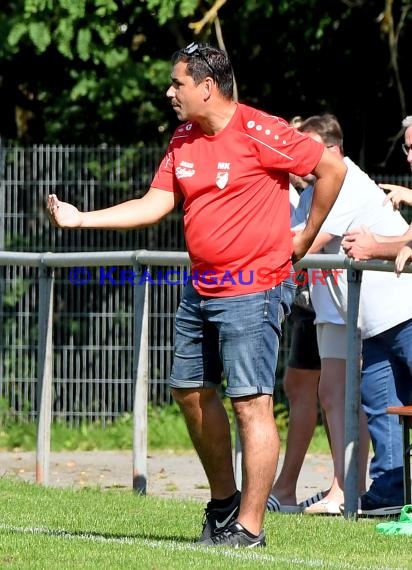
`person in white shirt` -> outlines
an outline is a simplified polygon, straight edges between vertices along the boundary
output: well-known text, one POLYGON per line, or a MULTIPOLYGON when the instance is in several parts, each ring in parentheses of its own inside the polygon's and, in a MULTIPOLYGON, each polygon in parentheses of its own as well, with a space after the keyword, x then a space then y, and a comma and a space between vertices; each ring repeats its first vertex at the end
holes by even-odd
MULTIPOLYGON (((344 500, 344 422, 345 412, 344 408, 347 348, 346 347, 346 322, 335 305, 321 269, 309 270, 308 281, 310 288, 310 294, 316 316, 314 321, 316 328, 319 351, 321 362, 321 371, 318 390, 319 401, 325 417, 325 424, 327 428, 332 455, 334 470, 333 480, 328 490, 318 493, 318 500, 313 503, 306 504, 302 510, 307 514, 324 514, 333 515, 340 514, 340 506, 344 500)), ((360 427, 361 431, 359 461, 359 493, 363 494, 365 489, 369 444, 369 438, 365 414, 361 410, 360 417, 360 427)), ((313 187, 307 187, 300 196, 300 201, 292 219, 292 226, 297 232, 304 227, 311 206, 313 187)), ((318 245, 322 237, 322 226, 321 231, 310 250, 311 254, 320 249, 318 245)), ((305 398, 303 391, 300 398, 305 398)))
MULTIPOLYGON (((386 408, 391 405, 411 404, 412 377, 412 275, 403 275, 398 279, 394 273, 371 271, 363 271, 360 299, 359 324, 362 340, 362 371, 361 392, 362 404, 367 416, 374 454, 370 466, 371 487, 360 498, 360 514, 373 515, 398 514, 403 504, 403 479, 402 434, 397 418, 386 413, 386 408)), ((333 115, 327 113, 308 118, 301 126, 301 130, 339 155, 348 168, 341 192, 325 221, 310 252, 318 251, 321 247, 325 253, 346 255, 342 247, 342 237, 350 230, 364 225, 380 235, 399 235, 407 231, 408 225, 398 211, 394 211, 390 201, 384 205, 385 193, 352 160, 344 156, 342 130, 337 120, 333 115)), ((345 321, 347 308, 347 282, 345 273, 326 275, 325 280, 338 311, 345 321)))
MULTIPOLYGON (((352 230, 346 233, 343 240, 342 245, 346 254, 354 259, 365 260, 375 258, 391 260, 395 260, 395 270, 398 275, 403 271, 406 263, 412 261, 412 224, 403 235, 389 237, 375 234, 368 228, 364 226, 352 230)), ((406 187, 390 184, 379 184, 379 186, 388 192, 384 204, 390 201, 395 210, 399 210, 401 203, 412 206, 412 190, 406 187)), ((412 172, 412 115, 403 118, 402 125, 404 129, 404 141, 402 148, 409 166, 412 172)))
MULTIPOLYGON (((297 495, 297 483, 307 451, 318 421, 318 387, 321 364, 317 345, 316 328, 314 324, 315 314, 310 298, 308 287, 299 287, 295 299, 291 306, 290 325, 290 341, 288 361, 283 380, 283 389, 289 405, 289 418, 285 452, 282 467, 273 485, 267 503, 267 511, 281 513, 301 513, 304 508, 319 500, 323 497, 322 491, 298 504, 297 495)), ((301 198, 309 184, 314 182, 310 177, 302 178, 290 175, 291 227, 296 224, 296 215, 301 216, 302 207, 301 198), (300 195, 296 188, 302 191, 300 195)), ((297 277, 293 276, 292 281, 297 282, 297 277)), ((298 126, 295 119, 294 126, 298 126)))

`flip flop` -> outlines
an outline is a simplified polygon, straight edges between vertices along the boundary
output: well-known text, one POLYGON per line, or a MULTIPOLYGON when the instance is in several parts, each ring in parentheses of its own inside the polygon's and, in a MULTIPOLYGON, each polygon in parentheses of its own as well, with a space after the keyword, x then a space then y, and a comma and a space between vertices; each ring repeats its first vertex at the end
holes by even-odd
POLYGON ((299 505, 282 505, 275 495, 269 495, 267 503, 266 510, 270 512, 275 512, 287 514, 294 514, 302 512, 302 507, 299 505))
POLYGON ((340 505, 338 502, 325 499, 326 500, 321 500, 313 504, 308 507, 304 508, 303 513, 306 514, 329 515, 341 515, 340 505))

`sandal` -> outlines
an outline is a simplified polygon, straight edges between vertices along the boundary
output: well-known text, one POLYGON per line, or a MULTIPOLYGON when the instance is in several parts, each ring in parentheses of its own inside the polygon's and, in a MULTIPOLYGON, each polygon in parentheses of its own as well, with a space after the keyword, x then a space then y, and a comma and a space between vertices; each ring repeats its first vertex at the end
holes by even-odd
POLYGON ((329 491, 319 491, 319 492, 298 504, 302 507, 302 510, 321 500, 325 497, 328 492, 329 491))
POLYGON ((266 510, 270 512, 275 512, 289 514, 302 513, 302 506, 298 505, 285 505, 281 504, 277 497, 271 494, 267 501, 266 510))

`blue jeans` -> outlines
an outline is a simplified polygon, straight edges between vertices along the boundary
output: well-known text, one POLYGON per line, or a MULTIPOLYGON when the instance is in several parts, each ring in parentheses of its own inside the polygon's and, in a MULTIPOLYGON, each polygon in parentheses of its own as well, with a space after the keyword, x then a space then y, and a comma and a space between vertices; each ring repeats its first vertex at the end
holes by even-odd
POLYGON ((361 390, 362 404, 367 416, 374 454, 370 467, 370 477, 372 481, 368 494, 376 502, 385 505, 403 505, 403 458, 402 431, 397 416, 386 414, 386 407, 396 405, 407 405, 411 404, 412 384, 412 319, 411 319, 373 337, 364 340, 362 349, 363 359, 361 390))
POLYGON ((257 394, 273 394, 282 320, 291 311, 287 300, 294 297, 292 292, 289 296, 289 287, 283 284, 263 292, 231 297, 208 297, 200 295, 189 281, 185 288, 175 319, 176 334, 174 359, 169 386, 176 388, 192 388, 213 387, 220 384, 223 376, 227 381, 226 394, 230 397, 240 397, 257 394))

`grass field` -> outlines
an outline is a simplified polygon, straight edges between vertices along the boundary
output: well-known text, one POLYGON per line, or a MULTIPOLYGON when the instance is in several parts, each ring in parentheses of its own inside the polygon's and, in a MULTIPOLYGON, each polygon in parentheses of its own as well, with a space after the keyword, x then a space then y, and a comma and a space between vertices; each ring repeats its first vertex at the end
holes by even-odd
POLYGON ((275 569, 314 568, 337 570, 358 570, 411 569, 411 537, 379 535, 375 528, 377 521, 362 519, 351 521, 338 517, 267 514, 265 524, 268 547, 250 550, 246 549, 199 548, 193 544, 201 530, 202 506, 199 502, 139 496, 130 491, 87 489, 79 490, 48 488, 3 478, 0 482, 0 568, 32 570, 56 569, 177 569, 242 569, 271 568, 275 569))

